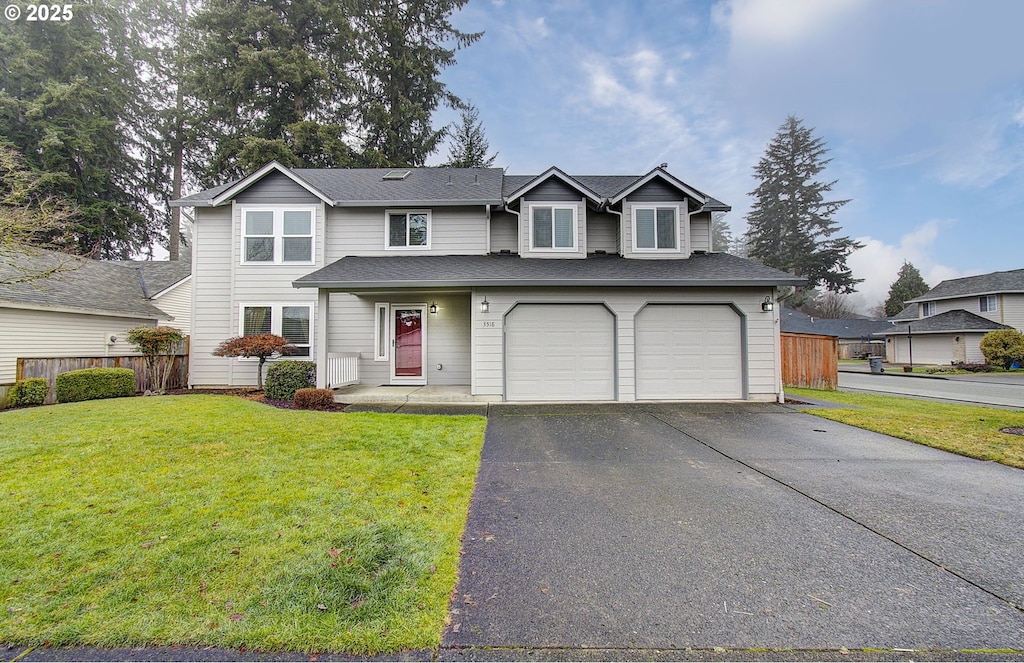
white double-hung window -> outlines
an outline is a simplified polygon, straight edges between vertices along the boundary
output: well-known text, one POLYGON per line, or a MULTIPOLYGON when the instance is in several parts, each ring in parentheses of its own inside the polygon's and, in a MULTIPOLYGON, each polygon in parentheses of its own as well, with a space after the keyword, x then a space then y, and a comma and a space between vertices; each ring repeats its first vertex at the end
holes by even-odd
POLYGON ((633 246, 635 251, 679 251, 678 222, 679 208, 675 206, 633 206, 632 211, 633 246))
POLYGON ((315 206, 291 207, 264 207, 248 206, 241 208, 242 237, 241 262, 255 264, 276 264, 289 263, 310 264, 314 262, 313 257, 315 218, 315 206))
POLYGON ((311 348, 311 318, 312 306, 308 304, 242 304, 240 315, 240 332, 242 336, 261 334, 273 334, 284 337, 296 348, 289 353, 293 356, 310 356, 311 348))
POLYGON ((573 251, 577 250, 577 221, 576 217, 577 209, 576 205, 530 205, 530 234, 532 250, 573 251))

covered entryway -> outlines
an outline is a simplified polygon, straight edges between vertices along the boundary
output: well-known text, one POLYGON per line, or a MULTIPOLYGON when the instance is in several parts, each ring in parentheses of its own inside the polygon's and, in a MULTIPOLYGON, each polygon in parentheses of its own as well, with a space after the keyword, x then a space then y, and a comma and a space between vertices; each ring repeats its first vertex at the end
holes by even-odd
POLYGON ((638 313, 635 322, 636 356, 636 395, 638 399, 706 400, 744 398, 743 371, 742 321, 736 310, 729 305, 713 304, 649 304, 638 313))
POLYGON ((615 399, 615 317, 603 304, 517 304, 505 317, 505 357, 506 401, 575 401, 615 399))

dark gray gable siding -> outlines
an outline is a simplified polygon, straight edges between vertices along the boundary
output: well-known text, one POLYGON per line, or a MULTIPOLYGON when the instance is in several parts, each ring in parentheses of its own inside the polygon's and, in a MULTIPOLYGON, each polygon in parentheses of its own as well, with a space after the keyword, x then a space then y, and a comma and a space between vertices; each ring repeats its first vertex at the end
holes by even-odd
POLYGON ((573 201, 583 199, 583 194, 561 180, 555 177, 550 177, 549 179, 539 184, 528 192, 524 197, 525 200, 532 201, 573 201))
POLYGON ((661 179, 655 178, 633 192, 628 196, 628 200, 632 202, 666 202, 681 201, 685 196, 685 194, 661 179))
POLYGON ((285 175, 276 171, 270 173, 235 197, 236 202, 244 204, 307 204, 320 202, 319 198, 312 194, 285 175))

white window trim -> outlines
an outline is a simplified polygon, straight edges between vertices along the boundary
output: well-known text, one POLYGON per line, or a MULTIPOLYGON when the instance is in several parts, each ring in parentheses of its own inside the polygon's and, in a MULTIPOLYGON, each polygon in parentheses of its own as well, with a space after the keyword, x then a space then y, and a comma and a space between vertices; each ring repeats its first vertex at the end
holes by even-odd
MULTIPOLYGON (((632 252, 637 253, 682 253, 684 240, 681 228, 681 219, 680 204, 635 204, 631 206, 631 224, 632 252), (657 209, 673 209, 675 213, 675 222, 674 227, 676 244, 675 248, 637 248, 637 234, 636 211, 646 209, 655 211, 655 222, 657 222, 657 209)), ((657 229, 655 225, 655 238, 657 241, 657 229)))
POLYGON ((423 251, 430 250, 432 241, 432 217, 431 210, 427 209, 386 209, 384 215, 384 248, 388 251, 423 251), (406 215, 407 220, 406 225, 406 239, 407 243, 409 230, 408 221, 408 215, 415 214, 425 214, 427 218, 426 240, 426 244, 421 246, 390 246, 390 216, 394 214, 401 214, 406 215))
POLYGON ((374 361, 386 362, 390 360, 390 333, 389 329, 390 319, 390 303, 383 303, 379 302, 374 304, 374 361), (382 327, 381 311, 384 310, 383 325, 382 327), (383 346, 383 353, 379 352, 383 346))
POLYGON ((998 312, 999 308, 998 295, 983 295, 979 297, 979 312, 984 313, 991 313, 998 312), (991 301, 991 305, 986 308, 984 305, 991 301))
POLYGON ((579 226, 578 203, 574 202, 537 202, 527 205, 527 210, 529 222, 529 241, 530 251, 535 252, 570 253, 579 252, 579 226), (573 243, 571 247, 534 247, 534 208, 550 208, 552 212, 552 244, 554 244, 554 209, 571 209, 573 217, 573 243))
POLYGON ((921 318, 929 317, 935 315, 936 311, 936 303, 932 301, 928 302, 921 302, 921 318))
MULTIPOLYGON (((247 265, 313 265, 316 261, 317 211, 318 205, 271 205, 248 204, 236 206, 239 214, 239 228, 240 264, 247 265), (246 261, 246 213, 251 211, 273 212, 274 234, 273 232, 274 257, 273 261, 246 261), (310 235, 310 259, 306 261, 287 261, 283 260, 284 215, 285 211, 309 211, 311 216, 310 235)), ((288 237, 305 237, 305 235, 288 235, 288 237)), ((270 237, 263 235, 253 235, 253 237, 270 237)))
MULTIPOLYGON (((283 337, 282 331, 283 321, 283 307, 306 307, 309 311, 309 357, 299 356, 293 356, 298 359, 315 360, 315 334, 314 304, 307 302, 240 302, 238 309, 238 336, 244 336, 245 308, 256 307, 271 307, 271 333, 283 337)), ((293 355, 281 355, 287 359, 293 355)), ((240 356, 239 360, 248 359, 240 356)), ((247 358, 251 361, 255 358, 247 358)))

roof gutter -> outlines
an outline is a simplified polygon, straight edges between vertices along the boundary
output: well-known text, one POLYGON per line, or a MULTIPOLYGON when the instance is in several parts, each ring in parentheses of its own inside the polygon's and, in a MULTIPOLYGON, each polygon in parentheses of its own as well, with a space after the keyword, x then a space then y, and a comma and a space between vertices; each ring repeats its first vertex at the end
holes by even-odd
POLYGON ((291 282, 294 288, 310 288, 344 290, 373 290, 419 288, 509 287, 674 287, 759 287, 794 284, 796 280, 779 281, 775 280, 682 279, 676 280, 654 279, 607 279, 591 280, 569 279, 445 279, 443 280, 349 281, 310 281, 298 280, 291 282))

